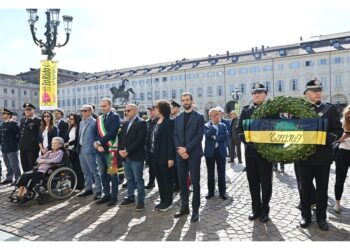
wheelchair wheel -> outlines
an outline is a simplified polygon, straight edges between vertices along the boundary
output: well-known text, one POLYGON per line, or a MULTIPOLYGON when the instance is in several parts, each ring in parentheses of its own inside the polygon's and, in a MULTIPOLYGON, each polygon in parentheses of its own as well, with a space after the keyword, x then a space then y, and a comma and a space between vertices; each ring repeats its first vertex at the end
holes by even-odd
POLYGON ((47 189, 50 196, 57 199, 63 199, 68 197, 75 191, 77 183, 77 177, 74 171, 71 169, 67 167, 63 167, 57 169, 51 173, 47 182, 47 189))

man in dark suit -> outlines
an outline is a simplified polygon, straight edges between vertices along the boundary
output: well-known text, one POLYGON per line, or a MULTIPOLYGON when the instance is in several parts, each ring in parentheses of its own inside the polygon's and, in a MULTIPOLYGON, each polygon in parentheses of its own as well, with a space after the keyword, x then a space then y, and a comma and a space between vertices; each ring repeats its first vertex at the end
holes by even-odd
POLYGON ((17 122, 11 120, 13 112, 5 108, 2 112, 3 123, 0 127, 0 143, 3 157, 5 165, 6 165, 7 171, 6 179, 0 183, 2 185, 6 184, 15 183, 18 178, 20 177, 21 173, 19 165, 18 155, 19 137, 20 130, 17 122), (15 177, 15 180, 12 178, 15 177))
POLYGON ((313 186, 313 179, 316 179, 316 216, 318 225, 321 230, 326 231, 330 229, 326 220, 327 216, 326 216, 328 197, 328 189, 330 166, 333 160, 332 155, 332 143, 338 139, 343 133, 342 125, 341 125, 339 113, 335 105, 321 102, 322 96, 322 85, 317 79, 307 82, 304 93, 320 118, 327 120, 327 128, 326 145, 317 145, 316 152, 311 155, 307 159, 298 161, 296 165, 298 169, 299 179, 301 191, 301 213, 300 226, 303 228, 307 228, 311 222, 311 211, 313 186))
POLYGON ((146 122, 138 116, 138 109, 136 105, 132 104, 127 104, 125 112, 126 118, 128 122, 122 125, 122 134, 121 139, 119 142, 118 149, 119 153, 124 160, 124 170, 127 181, 128 196, 124 199, 121 205, 130 205, 135 203, 135 188, 137 188, 138 196, 138 202, 135 210, 144 210, 144 201, 145 193, 144 188, 143 169, 145 157, 145 147, 147 132, 147 126, 146 122))
POLYGON ((190 171, 191 181, 193 186, 192 213, 191 221, 195 222, 199 220, 200 192, 200 168, 201 158, 203 155, 203 151, 201 143, 204 135, 204 117, 193 109, 192 105, 193 101, 192 94, 188 92, 182 93, 181 101, 185 111, 178 116, 175 120, 174 129, 175 146, 177 150, 177 161, 178 175, 180 187, 182 204, 180 210, 173 216, 176 218, 189 214, 189 192, 187 186, 187 179, 190 171))
POLYGON ((234 162, 234 158, 237 157, 239 163, 242 163, 241 148, 241 142, 236 130, 237 125, 238 121, 237 112, 234 110, 232 110, 230 114, 231 118, 230 124, 228 128, 229 132, 230 140, 230 155, 231 159, 230 162, 234 162))
POLYGON ((146 160, 149 170, 149 181, 145 189, 150 189, 154 187, 155 187, 155 172, 153 164, 151 157, 150 146, 151 136, 153 129, 156 124, 158 120, 155 110, 155 106, 154 105, 148 108, 148 109, 150 112, 150 118, 146 121, 147 125, 147 129, 146 146, 146 160))
POLYGON ((215 163, 216 161, 218 176, 218 184, 220 197, 224 200, 228 199, 227 198, 226 191, 225 169, 227 152, 226 147, 226 142, 229 136, 226 126, 219 121, 221 116, 220 111, 214 108, 209 111, 209 117, 212 120, 205 124, 205 144, 204 155, 205 155, 208 173, 208 194, 206 195, 206 199, 214 198, 215 184, 215 163))
POLYGON ((270 209, 269 204, 272 193, 272 163, 258 153, 253 143, 246 143, 243 126, 243 121, 246 119, 250 119, 255 109, 263 103, 267 96, 267 90, 263 84, 256 82, 251 91, 253 102, 251 105, 244 106, 240 115, 237 127, 237 132, 245 146, 245 150, 246 170, 252 202, 252 213, 248 217, 249 220, 254 220, 260 217, 260 221, 264 223, 269 222, 269 213, 270 209))
MULTIPOLYGON (((103 197, 97 201, 97 204, 102 204, 108 202, 108 206, 112 206, 116 204, 117 200, 118 188, 118 172, 112 173, 110 168, 110 173, 107 173, 111 163, 109 159, 111 157, 116 157, 117 152, 115 147, 115 153, 109 151, 114 148, 116 145, 117 134, 120 126, 120 120, 119 115, 111 111, 112 105, 112 100, 109 98, 102 98, 100 106, 100 110, 102 113, 97 120, 97 130, 98 140, 94 144, 94 145, 98 152, 97 157, 97 161, 99 169, 101 176, 103 188, 103 197), (112 183, 112 187, 110 187, 110 182, 112 183)), ((114 167, 117 169, 117 166, 114 167)))
POLYGON ((26 172, 32 170, 34 165, 36 164, 36 160, 38 156, 39 152, 39 132, 41 123, 41 119, 35 116, 35 106, 30 103, 26 103, 23 105, 25 117, 21 119, 20 126, 20 133, 19 146, 21 163, 23 172, 26 172))
POLYGON ((68 142, 69 138, 69 134, 68 129, 69 127, 67 122, 63 120, 64 115, 64 111, 61 109, 57 109, 54 111, 55 117, 55 124, 58 130, 58 136, 62 138, 62 140, 63 138, 65 143, 68 142))

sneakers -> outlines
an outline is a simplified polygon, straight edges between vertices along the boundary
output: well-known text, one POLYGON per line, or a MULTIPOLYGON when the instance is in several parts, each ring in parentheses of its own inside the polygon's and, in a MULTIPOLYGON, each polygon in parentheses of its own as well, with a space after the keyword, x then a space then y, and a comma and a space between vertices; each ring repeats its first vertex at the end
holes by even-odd
POLYGON ((335 204, 333 208, 333 211, 337 213, 340 213, 341 211, 340 205, 336 204, 335 204))
POLYGON ((138 211, 143 210, 145 209, 144 204, 143 202, 139 202, 136 207, 137 212, 138 211))

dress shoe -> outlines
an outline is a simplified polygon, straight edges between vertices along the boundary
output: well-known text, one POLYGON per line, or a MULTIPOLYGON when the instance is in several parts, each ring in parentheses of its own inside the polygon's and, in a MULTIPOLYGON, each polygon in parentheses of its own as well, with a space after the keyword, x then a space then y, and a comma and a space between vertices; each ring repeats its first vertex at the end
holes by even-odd
POLYGON ((210 198, 214 197, 214 194, 208 194, 204 197, 207 199, 211 199, 210 198))
POLYGON ((78 197, 83 197, 88 196, 93 194, 93 191, 91 190, 87 190, 89 191, 84 191, 79 194, 78 193, 78 197))
POLYGON ((162 205, 158 207, 158 210, 162 212, 169 210, 171 207, 172 209, 172 204, 166 205, 168 204, 162 204, 162 205))
POLYGON ((135 203, 135 200, 129 199, 130 198, 126 198, 122 201, 121 205, 123 206, 130 205, 135 203))
POLYGON ((179 211, 174 214, 174 218, 179 218, 185 215, 188 215, 190 212, 188 207, 185 208, 181 207, 179 211))
POLYGON ((240 159, 238 163, 241 164, 243 163, 240 159))
POLYGON ((232 159, 227 162, 229 163, 234 163, 234 160, 232 159))
POLYGON ((300 202, 297 206, 294 207, 298 209, 301 210, 302 210, 302 207, 300 202))
POLYGON ((223 200, 227 200, 228 198, 229 197, 225 194, 221 195, 220 196, 223 200))
POLYGON ((317 222, 319 227, 322 231, 327 231, 329 230, 329 226, 327 222, 325 221, 327 220, 322 220, 317 222))
POLYGON ((308 219, 302 217, 299 221, 301 229, 302 228, 306 228, 310 225, 311 221, 312 220, 308 219))
POLYGON ((151 189, 155 187, 155 184, 153 183, 148 183, 145 187, 145 189, 151 189))
POLYGON ((160 206, 161 207, 164 205, 161 203, 157 203, 159 204, 155 205, 155 209, 158 210, 160 206))
POLYGON ((262 214, 260 217, 260 221, 264 223, 267 223, 269 221, 269 217, 268 214, 262 214))
POLYGON ((5 180, 1 182, 0 181, 0 185, 4 185, 12 183, 12 180, 5 180))
POLYGON ((122 188, 126 188, 127 186, 127 182, 123 184, 122 183, 122 188))
POLYGON ((199 219, 199 213, 197 212, 193 212, 191 218, 191 222, 197 222, 199 219))
POLYGON ((113 206, 117 204, 117 199, 110 199, 107 204, 107 206, 113 206))
POLYGON ((242 170, 242 172, 245 172, 246 171, 246 167, 245 166, 242 170))
POLYGON ((249 214, 248 218, 249 220, 253 220, 257 219, 260 215, 260 213, 254 212, 250 214, 249 214))
POLYGON ((96 193, 93 199, 93 200, 97 200, 101 199, 102 195, 101 193, 96 193))
POLYGON ((145 209, 144 202, 138 202, 137 207, 136 205, 136 210, 139 211, 144 210, 145 209))
POLYGON ((95 203, 97 204, 103 204, 108 202, 109 200, 110 202, 110 196, 104 196, 95 203))

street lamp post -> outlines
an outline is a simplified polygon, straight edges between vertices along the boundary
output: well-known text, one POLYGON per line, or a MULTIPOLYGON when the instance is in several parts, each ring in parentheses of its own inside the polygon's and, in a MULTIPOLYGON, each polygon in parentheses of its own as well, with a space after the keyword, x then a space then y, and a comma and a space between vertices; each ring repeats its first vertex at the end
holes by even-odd
POLYGON ((39 41, 36 35, 36 31, 35 24, 39 19, 37 13, 37 9, 27 9, 29 17, 28 23, 29 22, 31 32, 34 43, 41 48, 43 55, 47 55, 47 59, 50 60, 55 56, 54 48, 57 47, 59 48, 64 46, 68 43, 72 26, 73 17, 65 15, 63 17, 64 26, 66 34, 66 41, 62 44, 57 43, 57 36, 58 34, 57 29, 60 23, 59 18, 60 9, 49 9, 45 12, 47 20, 45 27, 47 31, 43 34, 46 36, 46 42, 44 42, 40 39, 39 41))
MULTIPOLYGON (((235 105, 237 104, 239 104, 239 100, 243 99, 242 98, 242 93, 243 95, 242 91, 241 91, 236 87, 234 91, 231 92, 231 95, 235 103, 235 105)), ((234 106, 233 108, 235 111, 236 107, 234 106)))

